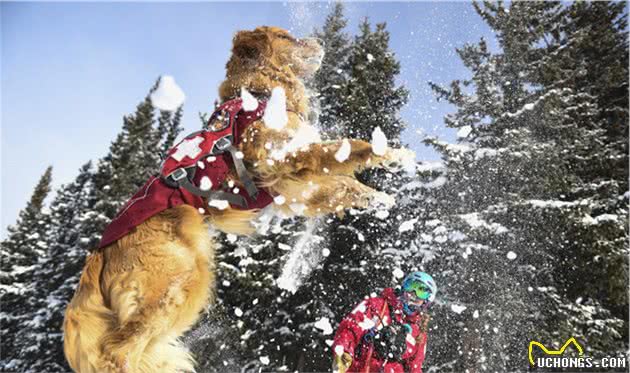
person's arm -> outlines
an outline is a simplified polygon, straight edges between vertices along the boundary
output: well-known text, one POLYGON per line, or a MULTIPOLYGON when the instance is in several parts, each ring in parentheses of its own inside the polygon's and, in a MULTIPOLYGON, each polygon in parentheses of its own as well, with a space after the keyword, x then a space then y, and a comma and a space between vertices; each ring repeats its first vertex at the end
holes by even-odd
POLYGON ((346 316, 340 324, 335 335, 332 347, 333 354, 333 358, 336 363, 336 371, 344 372, 351 365, 355 355, 355 351, 369 328, 366 328, 370 322, 365 320, 370 316, 368 310, 371 306, 372 301, 368 299, 363 301, 356 306, 351 313, 346 316), (340 369, 345 367, 345 370, 340 369))

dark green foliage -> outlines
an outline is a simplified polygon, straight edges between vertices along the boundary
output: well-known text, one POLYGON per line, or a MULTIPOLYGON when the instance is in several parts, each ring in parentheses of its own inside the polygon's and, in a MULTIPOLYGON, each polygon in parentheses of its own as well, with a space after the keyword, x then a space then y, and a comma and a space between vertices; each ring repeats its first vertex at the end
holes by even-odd
POLYGON ((344 90, 345 98, 342 111, 343 129, 340 135, 370 141, 372 132, 375 128, 380 127, 388 138, 395 144, 400 143, 400 135, 405 126, 398 112, 407 101, 408 93, 404 86, 396 87, 395 78, 400 73, 400 64, 389 47, 389 34, 384 23, 377 24, 374 31, 367 19, 360 24, 360 31, 351 46, 346 68, 348 77, 344 90))
POLYGON ((318 119, 320 128, 324 130, 325 135, 335 138, 343 132, 343 124, 347 118, 344 118, 345 90, 348 78, 347 63, 350 46, 350 37, 344 32, 347 22, 343 14, 343 4, 338 2, 327 17, 322 30, 315 30, 314 36, 323 41, 325 54, 321 66, 310 85, 316 97, 312 104, 317 106, 319 114, 318 119))
POLYGON ((8 236, 1 244, 1 277, 0 300, 2 304, 1 331, 1 339, 2 359, 0 363, 1 370, 19 370, 29 365, 21 355, 23 346, 14 338, 25 323, 31 320, 29 312, 37 308, 37 289, 33 282, 39 275, 37 268, 38 264, 45 254, 46 246, 46 235, 50 220, 49 214, 44 209, 44 201, 51 190, 52 167, 48 167, 39 180, 27 205, 19 214, 18 219, 15 225, 8 227, 8 236))
POLYGON ((448 182, 436 194, 446 231, 462 231, 461 239, 436 245, 438 269, 448 274, 442 296, 456 304, 468 307, 458 316, 442 312, 436 316, 442 330, 426 364, 456 371, 471 370, 511 371, 525 369, 523 349, 531 339, 558 347, 573 335, 586 347, 590 356, 613 355, 627 350, 627 320, 628 294, 622 288, 627 287, 627 196, 627 155, 620 143, 627 144, 627 110, 614 104, 617 100, 627 102, 627 90, 612 88, 627 86, 627 65, 611 61, 627 58, 627 47, 621 3, 576 3, 564 8, 558 3, 513 2, 508 7, 490 2, 474 6, 496 33, 501 49, 496 53, 489 52, 485 42, 466 46, 457 52, 473 75, 471 81, 454 81, 448 89, 433 84, 437 95, 455 105, 458 110, 444 119, 448 126, 460 129, 461 143, 455 146, 432 139, 426 140, 441 152, 448 171, 448 182), (464 345, 456 351, 445 342, 454 330, 464 345), (594 43, 587 29, 599 36, 605 42, 594 43), (610 121, 614 116, 626 117, 623 122, 610 121), (591 76, 586 71, 600 71, 600 77, 591 76), (587 13, 601 16, 587 20, 587 13), (616 96, 600 99, 611 92, 616 96), (459 353, 471 351, 461 359, 459 353), (612 82, 610 76, 620 79, 612 82))

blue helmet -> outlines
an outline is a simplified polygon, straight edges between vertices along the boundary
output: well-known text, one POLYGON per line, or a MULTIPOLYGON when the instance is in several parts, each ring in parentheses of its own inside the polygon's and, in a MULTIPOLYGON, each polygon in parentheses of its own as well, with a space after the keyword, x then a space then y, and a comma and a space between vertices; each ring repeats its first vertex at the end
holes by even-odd
MULTIPOLYGON (((402 290, 407 293, 414 293, 417 299, 424 300, 425 306, 428 307, 436 299, 437 287, 432 277, 428 274, 424 272, 412 272, 404 278, 402 285, 402 290)), ((404 306, 407 306, 406 302, 404 306)))

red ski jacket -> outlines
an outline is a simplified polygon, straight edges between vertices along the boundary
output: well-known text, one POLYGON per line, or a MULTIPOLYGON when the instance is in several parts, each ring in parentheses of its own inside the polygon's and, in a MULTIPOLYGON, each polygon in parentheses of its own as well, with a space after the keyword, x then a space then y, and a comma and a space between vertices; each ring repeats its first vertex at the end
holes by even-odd
POLYGON ((121 209, 104 231, 98 249, 107 246, 129 233, 137 226, 151 217, 167 209, 184 204, 190 205, 198 209, 200 213, 205 213, 209 207, 207 203, 212 200, 222 201, 224 207, 228 202, 231 207, 239 209, 260 209, 271 203, 273 199, 265 189, 257 189, 247 173, 241 160, 242 156, 235 148, 241 141, 241 137, 247 126, 264 116, 265 102, 259 102, 258 108, 247 113, 242 107, 241 98, 228 101, 217 108, 210 118, 207 128, 189 135, 168 151, 162 164, 159 175, 152 176, 131 198, 121 209), (224 182, 232 164, 246 187, 240 189, 229 186, 224 182))
POLYGON ((345 317, 340 324, 335 335, 332 347, 333 356, 348 353, 354 359, 348 372, 365 372, 369 364, 368 372, 402 373, 407 372, 422 373, 422 364, 425 358, 426 342, 427 335, 421 329, 422 317, 417 313, 407 316, 403 311, 403 306, 392 288, 385 288, 379 297, 374 297, 366 299, 359 303, 350 314, 345 317), (375 329, 379 329, 392 323, 392 319, 399 323, 411 325, 411 333, 407 333, 406 340, 406 350, 402 356, 402 362, 384 361, 379 359, 374 353, 369 353, 374 347, 364 338, 367 334, 375 329))

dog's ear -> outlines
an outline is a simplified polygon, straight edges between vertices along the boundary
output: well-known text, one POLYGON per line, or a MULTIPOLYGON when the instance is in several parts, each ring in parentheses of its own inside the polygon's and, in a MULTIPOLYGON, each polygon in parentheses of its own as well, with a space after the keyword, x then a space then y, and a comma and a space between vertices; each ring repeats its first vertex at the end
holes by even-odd
POLYGON ((233 54, 238 57, 244 60, 257 60, 262 57, 269 55, 271 48, 270 39, 264 31, 258 30, 252 31, 238 31, 233 40, 233 54))

